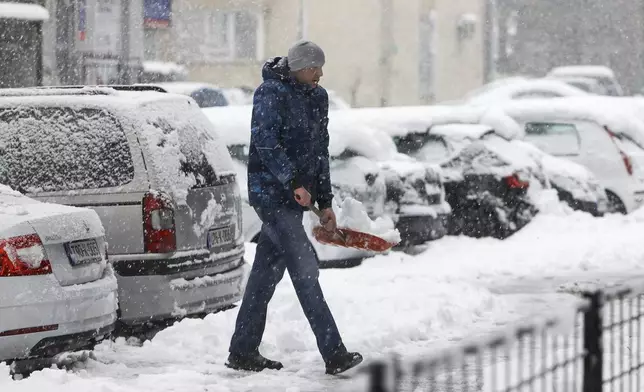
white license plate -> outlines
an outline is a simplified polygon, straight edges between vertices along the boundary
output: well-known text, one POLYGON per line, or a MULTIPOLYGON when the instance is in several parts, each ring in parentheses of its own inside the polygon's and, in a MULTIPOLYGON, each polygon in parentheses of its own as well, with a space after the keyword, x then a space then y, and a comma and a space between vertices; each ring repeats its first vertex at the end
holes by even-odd
POLYGON ((102 260, 102 254, 97 242, 94 238, 90 240, 77 241, 65 244, 66 249, 72 266, 84 265, 94 263, 100 263, 102 260))
POLYGON ((234 225, 225 228, 212 230, 209 231, 207 241, 208 248, 219 247, 231 243, 234 239, 234 225))

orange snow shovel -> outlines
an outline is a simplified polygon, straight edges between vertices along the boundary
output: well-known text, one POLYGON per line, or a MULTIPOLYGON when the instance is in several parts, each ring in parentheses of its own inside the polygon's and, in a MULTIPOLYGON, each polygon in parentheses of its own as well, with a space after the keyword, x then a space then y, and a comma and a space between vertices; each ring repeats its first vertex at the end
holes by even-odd
MULTIPOLYGON (((332 233, 321 226, 317 226, 313 228, 313 234, 316 240, 322 244, 378 252, 384 252, 398 244, 389 242, 381 238, 371 234, 344 228, 336 228, 332 233)), ((320 218, 322 218, 322 212, 312 204, 308 207, 320 218)))

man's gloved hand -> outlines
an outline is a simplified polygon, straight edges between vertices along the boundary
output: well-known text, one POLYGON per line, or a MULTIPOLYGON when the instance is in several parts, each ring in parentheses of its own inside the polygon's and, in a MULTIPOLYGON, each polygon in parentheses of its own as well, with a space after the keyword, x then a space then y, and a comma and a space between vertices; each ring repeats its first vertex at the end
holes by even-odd
POLYGON ((297 203, 304 207, 309 207, 311 203, 311 196, 309 192, 303 187, 300 187, 294 190, 294 196, 297 203))
POLYGON ((337 227, 337 222, 335 214, 332 208, 327 208, 322 211, 322 216, 320 219, 321 226, 322 224, 326 230, 331 232, 335 230, 337 227))

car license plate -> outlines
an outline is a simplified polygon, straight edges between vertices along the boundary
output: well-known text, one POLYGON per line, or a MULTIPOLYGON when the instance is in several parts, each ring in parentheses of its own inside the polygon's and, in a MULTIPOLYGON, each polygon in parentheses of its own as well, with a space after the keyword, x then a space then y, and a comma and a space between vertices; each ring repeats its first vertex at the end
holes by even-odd
POLYGON ((85 240, 72 242, 64 244, 72 266, 76 266, 94 263, 100 263, 103 259, 101 251, 95 238, 90 240, 85 240))
POLYGON ((212 230, 208 231, 208 238, 207 240, 208 244, 208 248, 218 247, 230 243, 234 240, 234 225, 224 228, 212 230))

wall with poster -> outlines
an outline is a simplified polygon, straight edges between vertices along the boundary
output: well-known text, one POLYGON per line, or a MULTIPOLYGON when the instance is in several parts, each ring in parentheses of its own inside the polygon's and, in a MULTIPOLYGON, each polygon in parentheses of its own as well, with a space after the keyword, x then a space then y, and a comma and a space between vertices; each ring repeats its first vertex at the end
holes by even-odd
POLYGON ((119 83, 121 78, 120 66, 126 63, 132 68, 140 68, 143 55, 143 0, 77 0, 77 17, 76 24, 77 28, 76 49, 81 53, 83 70, 81 82, 87 84, 98 84, 119 83), (123 25, 128 22, 128 26, 123 25))

